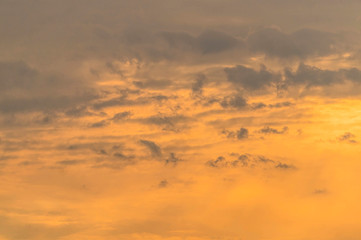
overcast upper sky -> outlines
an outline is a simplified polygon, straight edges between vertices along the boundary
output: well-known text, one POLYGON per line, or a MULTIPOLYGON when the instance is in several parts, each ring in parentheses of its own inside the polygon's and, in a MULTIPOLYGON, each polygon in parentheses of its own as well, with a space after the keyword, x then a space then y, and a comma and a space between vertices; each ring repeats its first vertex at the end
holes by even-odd
POLYGON ((361 238, 360 208, 361 192, 359 187, 361 126, 361 1, 351 0, 248 0, 152 0, 76 0, 0 0, 0 240, 144 240, 356 240, 361 238))

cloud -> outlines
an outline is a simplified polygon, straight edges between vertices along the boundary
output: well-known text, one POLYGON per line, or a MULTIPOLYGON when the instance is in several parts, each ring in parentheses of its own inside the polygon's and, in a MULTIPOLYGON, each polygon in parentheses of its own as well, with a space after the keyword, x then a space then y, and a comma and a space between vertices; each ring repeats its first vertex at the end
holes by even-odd
POLYGON ((245 128, 244 129, 243 127, 236 131, 233 131, 223 130, 222 133, 227 135, 228 138, 237 138, 239 140, 247 139, 249 136, 249 130, 245 128))
POLYGON ((159 188, 164 188, 168 186, 169 184, 169 183, 166 179, 161 181, 160 181, 158 185, 159 188))
POLYGON ((182 161, 182 159, 181 159, 177 157, 176 157, 175 153, 171 152, 173 153, 170 153, 168 158, 165 160, 166 164, 170 164, 172 163, 173 165, 177 165, 179 161, 182 161))
POLYGON ((140 143, 149 149, 151 153, 154 157, 160 157, 162 156, 162 152, 160 147, 155 143, 151 141, 145 140, 140 140, 140 143))
POLYGON ((264 156, 248 154, 230 154, 230 155, 232 159, 228 160, 224 157, 220 155, 217 159, 206 162, 206 165, 210 167, 217 168, 229 168, 244 167, 255 168, 253 167, 268 166, 274 168, 290 169, 295 168, 291 165, 290 165, 264 157, 264 156))
POLYGON ((125 112, 120 112, 115 114, 110 120, 115 121, 113 122, 118 122, 125 119, 129 118, 132 114, 130 111, 123 111, 125 112))
POLYGON ((262 102, 256 103, 251 104, 251 108, 255 110, 259 109, 268 108, 279 108, 288 107, 293 105, 293 103, 288 101, 284 101, 286 102, 280 102, 272 104, 267 104, 262 102))
POLYGON ((40 72, 23 62, 9 62, 2 61, 0 64, 0 90, 1 94, 0 99, 0 111, 6 113, 10 113, 32 111, 49 111, 67 108, 72 106, 90 101, 98 97, 93 89, 91 83, 86 83, 80 80, 75 80, 59 74, 48 74, 40 72))
POLYGON ((65 111, 65 115, 69 117, 81 117, 97 115, 94 113, 89 111, 87 106, 78 106, 69 109, 65 111))
POLYGON ((249 129, 244 128, 240 128, 237 132, 237 139, 244 139, 248 138, 249 131, 247 130, 249 129))
MULTIPOLYGON (((219 102, 222 107, 225 108, 230 108, 243 109, 247 107, 248 105, 247 101, 240 93, 225 97, 219 102)), ((218 99, 217 101, 219 101, 218 99)))
POLYGON ((207 79, 205 75, 203 74, 199 74, 196 79, 194 83, 192 85, 192 94, 197 96, 197 95, 199 96, 203 94, 203 88, 204 84, 207 79))
POLYGON ((228 160, 223 156, 219 156, 216 160, 211 160, 205 163, 209 166, 216 168, 229 168, 244 167, 248 167, 252 168, 264 165, 266 166, 269 165, 270 167, 277 168, 284 168, 282 169, 293 168, 293 167, 284 163, 274 161, 274 160, 262 156, 247 154, 231 154, 231 157, 234 159, 228 160))
POLYGON ((275 74, 267 70, 267 68, 262 64, 259 71, 240 65, 236 66, 231 68, 225 68, 224 70, 227 76, 228 81, 249 91, 262 90, 266 89, 266 88, 270 87, 281 80, 280 74, 275 74))
POLYGON ((158 33, 159 37, 160 37, 165 40, 169 47, 185 51, 196 51, 197 49, 197 39, 188 33, 186 32, 171 32, 163 31, 158 33))
POLYGON ((124 89, 123 90, 119 92, 119 96, 110 98, 100 99, 91 104, 91 107, 95 110, 99 111, 110 107, 125 106, 135 106, 148 105, 154 102, 162 102, 167 100, 172 97, 169 97, 161 94, 151 95, 152 94, 146 95, 150 92, 146 92, 142 94, 143 93, 138 90, 134 90, 124 89))
POLYGON ((335 46, 338 42, 339 37, 335 34, 327 32, 311 29, 302 29, 290 34, 284 33, 278 29, 274 28, 262 28, 255 31, 248 36, 247 41, 247 45, 250 50, 257 53, 263 53, 270 57, 287 58, 298 58, 302 59, 307 57, 316 56, 322 56, 331 54, 336 51, 335 46))
POLYGON ((301 52, 300 51, 290 37, 278 30, 273 28, 266 28, 253 32, 247 39, 247 44, 250 50, 256 52, 261 52, 273 57, 284 57, 299 56, 301 52))
POLYGON ((108 122, 106 120, 102 120, 98 122, 96 122, 90 125, 91 128, 99 128, 104 127, 108 125, 108 122))
POLYGON ((133 83, 136 87, 144 89, 163 89, 168 87, 172 85, 172 81, 171 81, 167 79, 158 80, 152 79, 147 79, 149 80, 139 81, 133 81, 133 83))
POLYGON ((304 85, 309 88, 315 86, 326 86, 334 84, 343 82, 344 80, 340 74, 336 71, 328 70, 322 70, 316 67, 311 66, 301 63, 298 67, 298 69, 294 72, 289 71, 291 70, 285 69, 285 73, 286 83, 293 85, 304 85))
POLYGON ((318 195, 324 195, 329 193, 330 192, 326 189, 317 189, 313 191, 313 194, 318 195))
POLYGON ((212 30, 207 30, 203 32, 197 37, 194 37, 188 33, 184 32, 168 32, 164 31, 159 33, 159 36, 165 40, 170 47, 184 51, 187 51, 195 53, 199 53, 204 55, 213 54, 219 53, 236 47, 243 42, 226 33, 218 31, 212 30))
POLYGON ((63 160, 61 161, 57 161, 56 163, 60 165, 67 166, 77 165, 82 163, 85 161, 79 160, 63 160))
POLYGON ((359 142, 356 140, 355 139, 356 136, 353 134, 349 132, 347 132, 337 138, 338 140, 338 141, 342 142, 346 142, 354 144, 359 142))
POLYGON ((237 45, 238 41, 233 37, 227 34, 221 32, 208 30, 208 31, 203 32, 198 38, 198 43, 201 50, 203 54, 208 54, 221 52, 235 47, 237 45))
POLYGON ((296 168, 292 165, 287 164, 283 163, 279 163, 274 167, 281 169, 293 169, 296 168))
POLYGON ((288 129, 288 127, 286 126, 281 129, 283 130, 278 130, 274 128, 268 127, 270 126, 266 126, 258 131, 259 133, 268 134, 283 134, 287 133, 288 129))
POLYGON ((187 127, 187 123, 191 122, 193 119, 189 117, 182 115, 166 116, 160 115, 156 115, 154 116, 150 116, 145 118, 139 119, 137 120, 140 122, 144 124, 149 124, 154 125, 161 126, 163 130, 176 131, 178 131, 187 127))

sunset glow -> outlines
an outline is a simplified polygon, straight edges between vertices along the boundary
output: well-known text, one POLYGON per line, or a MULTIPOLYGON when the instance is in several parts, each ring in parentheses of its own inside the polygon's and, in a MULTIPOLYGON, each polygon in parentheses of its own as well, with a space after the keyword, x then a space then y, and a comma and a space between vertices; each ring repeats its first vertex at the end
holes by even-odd
POLYGON ((0 240, 274 240, 361 240, 361 189, 358 184, 361 168, 361 2, 355 0, 343 1, 329 0, 305 1, 283 0, 167 0, 103 0, 46 0, 0 0, 0 240))

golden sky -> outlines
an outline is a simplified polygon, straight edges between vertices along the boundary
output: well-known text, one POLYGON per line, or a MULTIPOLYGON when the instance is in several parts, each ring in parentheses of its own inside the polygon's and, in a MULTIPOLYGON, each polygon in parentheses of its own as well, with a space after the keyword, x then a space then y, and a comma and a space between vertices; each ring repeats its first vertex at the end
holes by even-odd
POLYGON ((361 31, 361 1, 321 0, 192 0, 132 0, 61 0, 0 0, 0 240, 274 240, 361 240, 361 189, 359 185, 361 166, 361 31))

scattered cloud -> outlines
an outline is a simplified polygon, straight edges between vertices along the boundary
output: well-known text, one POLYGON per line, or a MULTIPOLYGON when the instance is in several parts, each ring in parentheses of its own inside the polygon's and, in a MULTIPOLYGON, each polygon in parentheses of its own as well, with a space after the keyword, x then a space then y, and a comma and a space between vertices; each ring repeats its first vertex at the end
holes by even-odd
POLYGON ((160 147, 155 143, 151 141, 145 140, 140 140, 140 143, 146 147, 148 148, 148 149, 154 157, 160 157, 162 156, 162 152, 160 147))
POLYGON ((353 144, 355 144, 359 142, 356 140, 355 139, 356 136, 353 134, 349 132, 347 132, 337 138, 339 140, 337 141, 343 142, 347 142, 353 144))
POLYGON ((270 126, 266 126, 264 127, 258 131, 259 133, 266 134, 284 134, 288 132, 288 127, 286 126, 284 127, 280 130, 274 128, 268 127, 270 126))

